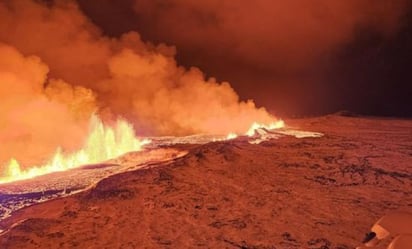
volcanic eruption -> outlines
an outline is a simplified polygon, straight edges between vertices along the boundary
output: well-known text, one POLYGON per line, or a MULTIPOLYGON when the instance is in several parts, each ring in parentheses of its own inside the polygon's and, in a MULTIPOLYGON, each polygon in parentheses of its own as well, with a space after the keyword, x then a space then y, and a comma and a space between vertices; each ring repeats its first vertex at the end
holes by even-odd
POLYGON ((52 7, 33 1, 6 1, 0 5, 1 21, 0 44, 0 73, 2 101, 0 108, 2 112, 0 137, 2 142, 0 161, 3 166, 2 181, 25 178, 47 172, 71 168, 78 164, 95 163, 99 160, 106 160, 126 152, 138 149, 136 139, 129 130, 123 131, 117 127, 116 136, 128 136, 130 147, 121 149, 119 153, 96 155, 92 159, 84 155, 92 147, 101 147, 119 146, 110 128, 95 127, 91 129, 87 128, 90 119, 94 113, 106 122, 114 122, 119 116, 129 121, 141 135, 184 135, 201 133, 206 134, 225 135, 231 133, 244 134, 254 122, 270 125, 278 120, 263 108, 257 108, 252 100, 240 101, 238 96, 228 82, 219 83, 213 78, 206 79, 203 73, 197 68, 186 69, 178 65, 174 58, 175 48, 163 44, 157 45, 142 42, 138 33, 130 31, 117 39, 104 36, 98 28, 87 19, 74 3, 67 1, 57 1, 52 7), (27 171, 30 166, 44 164, 49 160, 49 164, 41 171, 34 169, 27 171), (68 166, 55 166, 63 155, 70 162, 68 166), (109 131, 99 133, 102 137, 97 138, 96 129, 109 131), (97 140, 92 146, 87 138, 97 140), (28 172, 21 177, 21 167, 28 172))
MULTIPOLYGON (((149 248, 348 249, 360 244, 364 234, 378 218, 396 211, 412 214, 411 121, 406 119, 370 117, 347 111, 336 111, 358 105, 358 110, 398 107, 391 100, 403 101, 408 92, 398 80, 410 79, 409 67, 400 64, 410 58, 412 7, 408 1, 295 1, 163 0, 2 0, 0 4, 0 248, 149 248)), ((374 224, 364 243, 384 237, 374 224)), ((402 229, 402 241, 411 237, 402 229)), ((397 231, 390 222, 391 237, 397 231)))

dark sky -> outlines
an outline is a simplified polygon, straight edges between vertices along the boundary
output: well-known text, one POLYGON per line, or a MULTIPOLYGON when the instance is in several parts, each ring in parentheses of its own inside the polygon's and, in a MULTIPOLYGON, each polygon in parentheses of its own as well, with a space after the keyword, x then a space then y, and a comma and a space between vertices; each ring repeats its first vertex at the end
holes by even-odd
POLYGON ((362 114, 392 116, 412 117, 412 9, 408 1, 332 1, 314 0, 309 2, 291 1, 286 3, 261 0, 252 5, 247 1, 206 1, 170 0, 164 1, 142 0, 78 0, 80 6, 93 22, 99 26, 106 35, 118 36, 131 30, 137 31, 145 41, 177 46, 177 62, 187 67, 197 66, 208 76, 216 77, 220 81, 229 81, 243 99, 253 98, 258 105, 262 105, 274 113, 290 116, 317 115, 346 110, 362 114))

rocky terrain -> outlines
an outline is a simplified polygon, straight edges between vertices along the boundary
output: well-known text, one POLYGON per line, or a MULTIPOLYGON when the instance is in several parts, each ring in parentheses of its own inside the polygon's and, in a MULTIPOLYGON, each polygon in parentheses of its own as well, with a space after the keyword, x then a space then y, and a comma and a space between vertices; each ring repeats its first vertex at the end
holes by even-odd
MULTIPOLYGON (((56 199, 22 209, 0 222, 0 229, 4 230, 0 237, 0 249, 25 248, 234 248, 252 249, 275 248, 345 249, 357 246, 372 224, 382 215, 397 211, 412 212, 412 120, 403 120, 351 117, 335 115, 309 119, 286 120, 287 124, 297 129, 321 132, 325 136, 301 138, 286 136, 253 144, 242 138, 199 145, 169 145, 168 149, 189 151, 186 155, 171 160, 153 163, 145 167, 111 176, 102 180, 86 191, 66 197, 56 199)), ((132 165, 134 159, 130 156, 116 163, 132 165)), ((384 243, 378 248, 386 248, 384 243)))

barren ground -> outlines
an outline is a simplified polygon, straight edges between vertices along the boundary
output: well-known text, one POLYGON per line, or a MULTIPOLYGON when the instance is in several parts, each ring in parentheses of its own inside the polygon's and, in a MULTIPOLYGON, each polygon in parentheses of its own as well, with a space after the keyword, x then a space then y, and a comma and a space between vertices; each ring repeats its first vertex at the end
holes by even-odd
POLYGON ((0 223, 1 228, 8 230, 0 238, 0 249, 25 248, 125 248, 277 248, 345 249, 357 246, 372 224, 382 215, 396 211, 412 212, 412 120, 372 119, 335 116, 327 116, 319 118, 285 121, 290 125, 303 130, 322 132, 325 136, 318 138, 306 138, 300 139, 288 136, 254 145, 240 139, 197 146, 181 146, 190 151, 188 155, 167 163, 160 163, 151 167, 116 175, 103 180, 90 190, 68 197, 54 200, 23 209, 0 223))

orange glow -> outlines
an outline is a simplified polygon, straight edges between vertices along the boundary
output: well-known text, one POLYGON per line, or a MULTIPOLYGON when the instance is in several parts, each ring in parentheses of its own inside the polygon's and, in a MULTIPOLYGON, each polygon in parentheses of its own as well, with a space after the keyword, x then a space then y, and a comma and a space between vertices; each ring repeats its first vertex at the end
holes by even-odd
POLYGON ((78 167, 83 165, 103 162, 109 159, 115 158, 130 151, 141 151, 144 145, 150 143, 150 140, 145 139, 141 140, 137 139, 133 127, 126 120, 118 119, 114 127, 105 126, 97 116, 92 116, 90 123, 90 132, 82 149, 70 154, 66 154, 59 148, 49 161, 44 165, 32 167, 26 170, 22 170, 18 161, 12 158, 6 167, 6 171, 4 175, 0 177, 0 184, 10 182, 32 178, 54 172, 62 171, 78 167))
POLYGON ((230 133, 226 136, 226 140, 229 140, 237 138, 239 136, 235 133, 230 133))
POLYGON ((259 129, 265 129, 270 130, 282 128, 286 125, 285 124, 283 120, 279 120, 275 122, 270 123, 272 124, 267 125, 255 122, 254 122, 246 133, 247 136, 252 136, 254 135, 256 130, 259 129))
MULTIPOLYGON (((258 129, 263 129, 270 130, 283 128, 286 126, 285 125, 284 121, 280 119, 281 120, 278 120, 269 124, 264 124, 256 122, 253 122, 249 129, 248 130, 244 135, 251 137, 253 137, 258 129)), ((228 134, 227 134, 225 138, 217 138, 213 140, 215 141, 220 141, 236 139, 239 135, 236 133, 232 132, 228 134)))
MULTIPOLYGON (((12 158, 9 162, 4 173, 0 178, 0 184, 5 183, 32 178, 54 172, 69 170, 83 165, 99 163, 118 157, 128 152, 142 150, 143 146, 151 142, 149 139, 137 139, 133 127, 125 120, 119 119, 113 127, 105 126, 97 116, 92 116, 90 123, 90 132, 82 149, 72 153, 63 153, 61 148, 58 148, 55 153, 45 165, 31 167, 26 170, 22 170, 20 164, 16 159, 12 158)), ((256 122, 252 123, 245 135, 253 137, 258 129, 264 129, 271 130, 281 128, 285 126, 283 120, 278 120, 267 125, 256 122)), ((224 139, 213 139, 217 141, 229 140, 237 138, 239 134, 233 133, 229 133, 224 139)))

